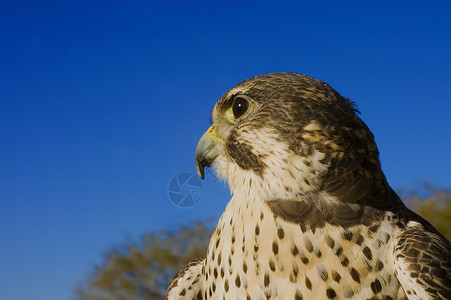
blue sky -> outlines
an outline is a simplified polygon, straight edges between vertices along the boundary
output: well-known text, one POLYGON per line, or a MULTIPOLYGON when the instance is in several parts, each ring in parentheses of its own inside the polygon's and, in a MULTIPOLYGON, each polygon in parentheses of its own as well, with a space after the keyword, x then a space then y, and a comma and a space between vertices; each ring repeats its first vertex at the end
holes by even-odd
POLYGON ((0 8, 0 281, 0 299, 71 299, 73 289, 112 246, 130 237, 137 240, 144 233, 165 228, 176 228, 190 220, 208 216, 219 217, 230 196, 226 186, 208 176, 203 183, 203 196, 193 208, 179 209, 168 200, 167 188, 172 177, 183 172, 195 172, 194 153, 197 141, 210 124, 209 113, 218 98, 237 83, 258 74, 285 71, 304 73, 328 83, 344 96, 353 98, 362 112, 361 116, 373 132, 380 150, 383 169, 392 187, 415 189, 419 182, 426 181, 443 188, 451 187, 451 93, 451 34, 450 2, 290 2, 208 2, 80 1, 45 1, 41 2, 1 1, 0 8))

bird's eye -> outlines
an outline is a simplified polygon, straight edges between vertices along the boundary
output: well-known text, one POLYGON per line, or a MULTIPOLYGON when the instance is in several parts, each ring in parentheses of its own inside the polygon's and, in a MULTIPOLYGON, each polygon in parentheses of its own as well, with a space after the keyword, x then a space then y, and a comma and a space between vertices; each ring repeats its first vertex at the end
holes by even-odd
POLYGON ((233 114, 235 118, 239 118, 241 116, 248 110, 249 106, 249 101, 242 97, 236 97, 234 100, 232 107, 233 114))

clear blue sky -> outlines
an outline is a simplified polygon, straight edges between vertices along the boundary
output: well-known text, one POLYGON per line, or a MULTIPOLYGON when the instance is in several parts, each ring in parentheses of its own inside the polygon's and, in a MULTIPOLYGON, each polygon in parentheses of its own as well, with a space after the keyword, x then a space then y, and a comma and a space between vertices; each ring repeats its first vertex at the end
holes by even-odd
POLYGON ((173 176, 182 172, 195 172, 194 153, 198 139, 209 126, 211 108, 221 95, 240 81, 261 73, 288 71, 303 73, 327 82, 344 96, 353 98, 362 112, 361 116, 374 133, 380 150, 383 168, 394 189, 405 187, 413 189, 423 179, 443 188, 451 187, 451 33, 450 2, 344 2, 309 2, 276 4, 268 2, 198 3, 114 1, 45 1, 39 2, 1 1, 0 9, 0 300, 52 300, 71 299, 73 289, 89 272, 92 265, 101 263, 103 253, 129 236, 136 239, 148 231, 177 227, 189 220, 207 216, 219 217, 229 198, 229 192, 223 183, 215 183, 210 175, 204 182, 203 198, 194 208, 180 209, 169 202, 167 192, 168 183, 173 176))

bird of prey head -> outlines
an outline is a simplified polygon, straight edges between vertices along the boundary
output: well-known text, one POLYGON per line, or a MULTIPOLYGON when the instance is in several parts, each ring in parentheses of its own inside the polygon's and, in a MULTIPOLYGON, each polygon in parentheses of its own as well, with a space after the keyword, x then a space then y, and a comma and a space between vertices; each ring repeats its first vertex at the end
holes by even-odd
POLYGON ((224 94, 216 104, 212 112, 213 124, 201 138, 196 151, 196 165, 199 175, 204 179, 204 168, 213 164, 218 176, 227 180, 233 193, 243 192, 267 201, 289 199, 303 195, 310 195, 320 192, 327 196, 328 201, 354 202, 376 189, 385 182, 380 167, 377 148, 370 131, 357 115, 357 111, 350 100, 342 97, 327 84, 307 76, 294 73, 273 73, 254 77, 239 84, 224 94))

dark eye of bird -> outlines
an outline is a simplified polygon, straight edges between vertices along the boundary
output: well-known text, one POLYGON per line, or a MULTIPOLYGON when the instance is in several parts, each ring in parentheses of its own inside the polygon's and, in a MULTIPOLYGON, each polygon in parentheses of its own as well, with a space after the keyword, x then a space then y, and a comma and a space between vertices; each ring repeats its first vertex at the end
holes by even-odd
POLYGON ((249 101, 244 98, 240 97, 236 97, 234 100, 232 108, 233 113, 235 118, 239 118, 241 116, 248 110, 249 106, 249 101))

